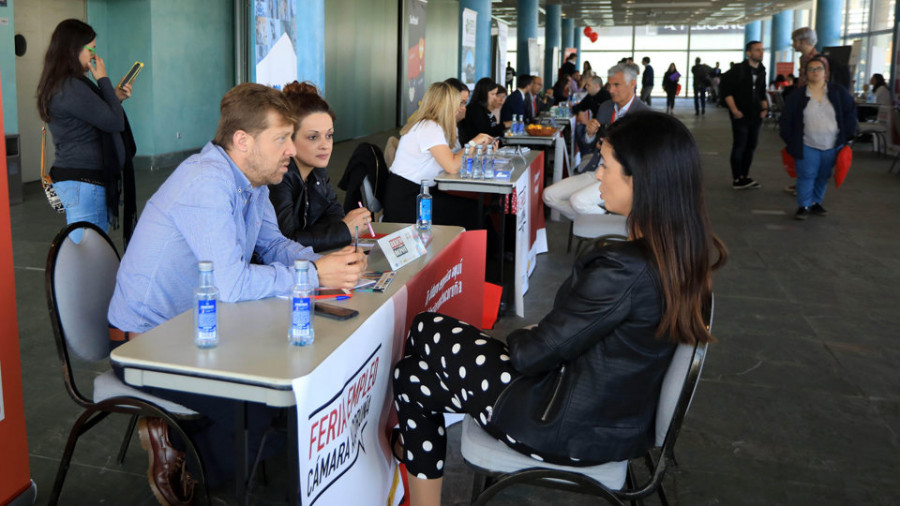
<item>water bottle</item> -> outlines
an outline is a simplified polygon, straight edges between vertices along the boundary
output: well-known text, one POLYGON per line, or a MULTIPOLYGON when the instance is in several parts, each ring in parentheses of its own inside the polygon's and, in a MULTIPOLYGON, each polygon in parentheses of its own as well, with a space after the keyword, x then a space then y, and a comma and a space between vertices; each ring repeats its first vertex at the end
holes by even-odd
POLYGON ((514 135, 520 136, 518 135, 522 135, 524 131, 524 126, 523 124, 522 115, 515 115, 514 130, 515 128, 514 135))
POLYGON ((417 229, 424 242, 427 243, 431 236, 432 220, 432 197, 429 193, 429 188, 427 184, 427 180, 422 180, 421 185, 420 193, 417 197, 416 201, 417 211, 417 229))
POLYGON ((291 299, 291 322, 288 334, 288 341, 291 345, 300 346, 305 346, 314 343, 314 328, 313 324, 314 304, 313 294, 314 288, 310 281, 309 274, 309 260, 295 260, 294 264, 295 278, 295 284, 292 290, 291 299))
POLYGON ((213 272, 213 261, 200 261, 198 265, 200 274, 198 287, 195 291, 194 320, 194 344, 200 348, 212 348, 217 346, 219 341, 218 334, 217 302, 219 291, 215 286, 213 272))
POLYGON ((495 156, 493 150, 493 146, 489 145, 487 148, 487 153, 484 159, 483 170, 483 177, 485 180, 494 179, 494 170, 495 156))
POLYGON ((474 158, 474 145, 471 141, 466 144, 465 150, 465 154, 462 166, 460 172, 460 178, 465 179, 471 177, 472 172, 473 168, 474 158))
POLYGON ((483 171, 482 173, 484 158, 482 150, 482 145, 478 145, 476 148, 476 152, 474 164, 473 166, 474 168, 472 175, 472 179, 483 179, 483 171))

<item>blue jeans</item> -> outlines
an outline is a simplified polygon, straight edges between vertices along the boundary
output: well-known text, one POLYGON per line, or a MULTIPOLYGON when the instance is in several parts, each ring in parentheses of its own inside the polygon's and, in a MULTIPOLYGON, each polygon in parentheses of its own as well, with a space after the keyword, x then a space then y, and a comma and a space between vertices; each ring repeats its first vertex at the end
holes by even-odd
POLYGON ((839 148, 834 148, 827 150, 821 150, 803 145, 803 159, 795 160, 795 165, 797 177, 796 189, 797 193, 797 202, 799 207, 808 207, 816 203, 821 204, 824 199, 828 181, 831 176, 839 148))
MULTIPOLYGON (((108 223, 105 190, 103 186, 77 181, 59 181, 52 184, 65 208, 67 225, 81 221, 87 221, 97 226, 104 231, 108 231, 108 223)), ((70 236, 75 243, 81 242, 81 231, 76 231, 70 236)))

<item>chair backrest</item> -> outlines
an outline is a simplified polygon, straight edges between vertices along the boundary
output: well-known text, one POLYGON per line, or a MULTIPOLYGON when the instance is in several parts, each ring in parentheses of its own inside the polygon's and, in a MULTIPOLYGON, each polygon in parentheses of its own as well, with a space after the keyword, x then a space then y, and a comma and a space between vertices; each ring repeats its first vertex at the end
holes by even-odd
POLYGON ((76 402, 90 402, 76 389, 69 357, 69 351, 84 361, 95 361, 103 359, 109 355, 109 340, 107 312, 115 286, 119 257, 117 250, 107 235, 94 225, 84 221, 66 226, 56 237, 50 247, 45 274, 48 305, 60 360, 67 387, 76 402), (76 229, 83 232, 79 243, 74 242, 70 236, 76 229))
POLYGON ((396 153, 399 142, 399 138, 395 136, 391 136, 387 140, 384 151, 384 158, 388 168, 392 166, 396 153))
MULTIPOLYGON (((681 423, 688 410, 696 388, 705 358, 707 347, 707 343, 698 343, 693 345, 685 344, 679 344, 663 380, 655 421, 655 445, 662 448, 669 438, 672 437, 672 446, 680 429, 681 423)), ((714 311, 714 299, 712 299, 708 318, 708 328, 712 329, 712 323, 714 311)))
POLYGON ((373 187, 367 175, 363 180, 361 191, 361 196, 364 206, 371 211, 374 215, 379 216, 381 211, 383 210, 382 205, 375 195, 373 187))

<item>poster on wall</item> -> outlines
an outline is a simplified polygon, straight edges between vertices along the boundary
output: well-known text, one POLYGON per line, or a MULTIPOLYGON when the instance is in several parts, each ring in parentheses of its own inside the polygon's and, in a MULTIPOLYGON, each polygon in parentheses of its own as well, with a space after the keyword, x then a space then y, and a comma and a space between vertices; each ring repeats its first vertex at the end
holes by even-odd
POLYGON ((496 82, 505 84, 505 67, 507 60, 508 36, 508 32, 509 28, 507 23, 497 21, 498 46, 499 54, 495 66, 496 82))
POLYGON ((406 120, 416 111, 425 92, 425 59, 427 2, 423 0, 406 0, 406 45, 407 50, 406 69, 406 85, 402 94, 401 101, 403 114, 401 120, 401 124, 405 124, 406 120))
POLYGON ((462 13, 462 35, 460 52, 461 56, 461 64, 460 79, 466 84, 473 88, 475 81, 475 52, 477 33, 477 19, 478 15, 477 11, 465 8, 462 13))
POLYGON ((542 75, 543 53, 541 50, 541 46, 536 38, 528 38, 529 64, 529 75, 542 75))
POLYGON ((255 82, 280 89, 284 84, 298 79, 297 55, 295 50, 296 30, 296 12, 293 0, 255 0, 254 9, 254 25, 255 43, 253 49, 255 68, 255 82))

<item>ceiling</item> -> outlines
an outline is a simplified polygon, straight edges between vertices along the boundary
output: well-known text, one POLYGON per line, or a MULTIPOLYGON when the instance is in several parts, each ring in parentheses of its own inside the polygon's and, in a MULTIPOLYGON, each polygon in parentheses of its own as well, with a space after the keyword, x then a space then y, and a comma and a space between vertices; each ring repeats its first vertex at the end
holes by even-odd
MULTIPOLYGON (((540 0, 540 24, 543 25, 543 12, 546 4, 561 4, 564 19, 574 19, 578 32, 585 27, 646 25, 743 25, 755 20, 765 18, 787 9, 809 8, 811 2, 807 0, 627 0, 568 0, 548 1, 540 0)), ((492 16, 506 22, 513 26, 517 25, 517 10, 518 0, 492 0, 492 16)))

